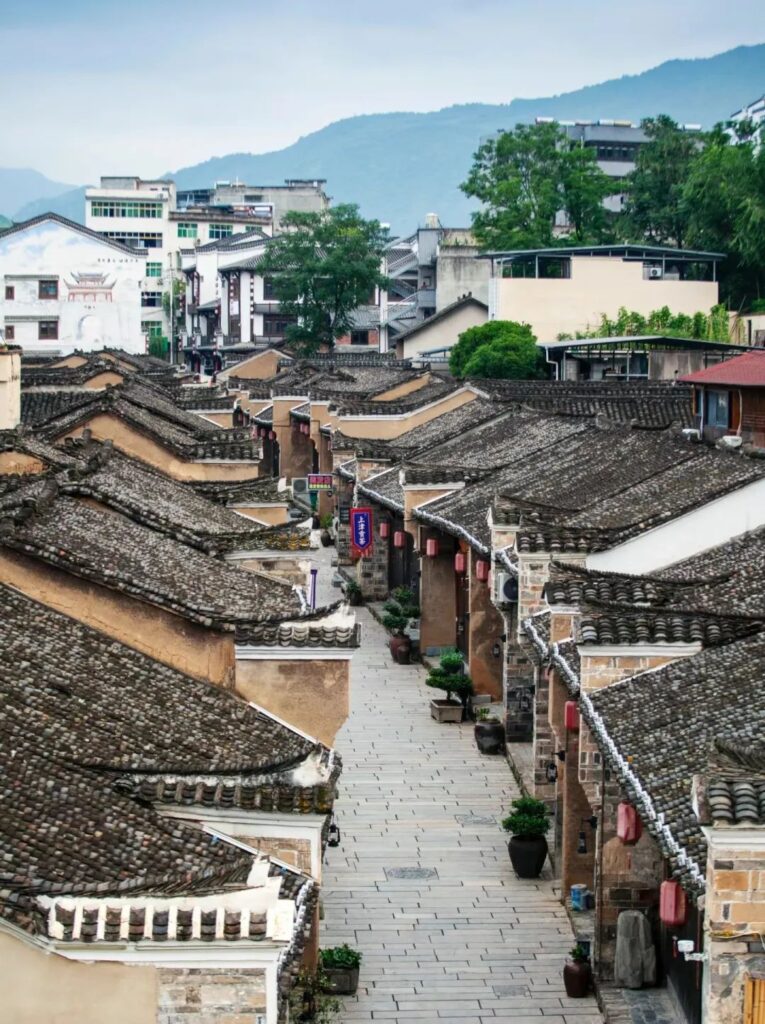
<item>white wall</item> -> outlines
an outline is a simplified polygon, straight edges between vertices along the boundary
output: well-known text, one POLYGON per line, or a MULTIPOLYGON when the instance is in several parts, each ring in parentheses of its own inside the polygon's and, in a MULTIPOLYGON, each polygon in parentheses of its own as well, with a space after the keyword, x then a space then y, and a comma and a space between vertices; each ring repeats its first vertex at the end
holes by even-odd
POLYGON ((651 573, 722 544, 736 537, 765 525, 765 480, 758 480, 652 530, 609 550, 588 555, 586 562, 587 568, 599 571, 638 574, 651 573))
POLYGON ((0 238, 0 317, 6 326, 13 325, 15 329, 15 342, 28 351, 59 351, 66 353, 76 349, 91 351, 105 346, 122 348, 130 352, 140 353, 146 350, 140 326, 141 316, 140 295, 146 260, 141 256, 134 256, 52 220, 42 222, 0 238), (96 299, 77 297, 77 275, 94 274, 100 276, 102 289, 96 299), (39 277, 58 278, 58 299, 39 299, 38 294, 39 277), (39 320, 58 320, 58 340, 39 340, 39 320), (15 290, 14 300, 5 300, 5 285, 12 285, 15 290))

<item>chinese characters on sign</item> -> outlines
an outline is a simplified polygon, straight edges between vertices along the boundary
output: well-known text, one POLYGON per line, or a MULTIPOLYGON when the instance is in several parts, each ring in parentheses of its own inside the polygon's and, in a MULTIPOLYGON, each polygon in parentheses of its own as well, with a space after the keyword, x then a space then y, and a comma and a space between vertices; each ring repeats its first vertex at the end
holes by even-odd
POLYGON ((373 532, 372 509, 368 507, 352 508, 350 512, 351 544, 354 552, 360 555, 371 554, 373 543, 373 532))
POLYGON ((333 478, 332 474, 308 474, 308 487, 309 491, 328 491, 332 489, 333 483, 333 478))

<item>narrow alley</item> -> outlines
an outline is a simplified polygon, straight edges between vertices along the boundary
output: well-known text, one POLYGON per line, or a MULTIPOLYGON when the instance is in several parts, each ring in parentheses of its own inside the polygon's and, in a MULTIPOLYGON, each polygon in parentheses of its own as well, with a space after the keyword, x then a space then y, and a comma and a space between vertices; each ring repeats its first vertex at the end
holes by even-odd
POLYGON ((564 957, 573 944, 572 932, 548 874, 537 882, 517 879, 510 866, 505 836, 498 824, 518 790, 504 758, 480 756, 473 741, 472 725, 439 725, 428 716, 429 691, 422 666, 395 666, 388 652, 386 631, 361 608, 362 646, 353 659, 352 713, 336 741, 345 763, 336 810, 342 845, 327 852, 323 890, 324 912, 322 946, 350 943, 364 953, 358 997, 345 999, 342 1022, 455 1020, 465 1024, 512 1021, 516 1024, 593 1024, 602 1021, 594 999, 574 1000, 565 997, 562 975, 564 957))

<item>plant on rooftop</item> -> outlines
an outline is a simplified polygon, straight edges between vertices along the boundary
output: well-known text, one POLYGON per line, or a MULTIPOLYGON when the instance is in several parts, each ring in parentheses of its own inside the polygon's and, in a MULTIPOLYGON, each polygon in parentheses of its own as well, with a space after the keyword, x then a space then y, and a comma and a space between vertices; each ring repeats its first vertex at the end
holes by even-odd
POLYGON ((501 821, 502 829, 512 834, 508 845, 511 861, 518 876, 522 878, 537 878, 541 872, 547 855, 547 848, 546 834, 548 830, 550 813, 544 802, 531 797, 524 796, 512 801, 512 812, 501 821))
POLYGON ((523 324, 512 321, 498 321, 494 320, 468 329, 460 335, 456 344, 450 352, 449 363, 450 370, 455 377, 482 377, 506 379, 531 379, 543 376, 544 359, 528 324, 523 324))
POLYGON ((426 679, 426 685, 446 692, 446 700, 431 700, 431 715, 439 721, 462 721, 466 716, 467 702, 473 691, 472 679, 464 672, 464 662, 461 652, 449 649, 441 653, 438 666, 432 669, 426 679), (453 695, 460 699, 453 701, 453 695))
POLYGON ((321 212, 290 212, 282 220, 282 232, 269 243, 259 265, 259 274, 272 279, 281 314, 293 321, 286 331, 287 339, 293 349, 301 355, 310 355, 324 348, 333 348, 337 339, 350 333, 354 326, 353 312, 368 301, 375 288, 386 286, 387 280, 380 270, 388 232, 375 220, 364 220, 354 204, 339 204, 321 212))
POLYGON ((707 313, 700 311, 692 315, 682 314, 675 314, 666 306, 656 309, 645 316, 621 306, 614 319, 602 313, 599 326, 576 333, 576 338, 599 338, 656 335, 728 342, 730 340, 728 316, 726 309, 723 305, 716 305, 707 313))

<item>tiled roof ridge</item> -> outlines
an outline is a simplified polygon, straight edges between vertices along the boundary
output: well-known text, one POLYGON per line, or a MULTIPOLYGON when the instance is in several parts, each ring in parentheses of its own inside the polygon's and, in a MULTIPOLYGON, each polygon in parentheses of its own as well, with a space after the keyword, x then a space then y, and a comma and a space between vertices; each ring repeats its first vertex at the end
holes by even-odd
POLYGON ((691 588, 700 585, 722 583, 732 578, 732 573, 723 573, 705 577, 687 577, 675 580, 670 577, 659 576, 652 574, 636 574, 620 572, 612 570, 595 570, 578 563, 564 562, 553 558, 550 562, 550 579, 561 578, 568 576, 586 577, 595 579, 616 580, 627 582, 650 582, 663 586, 667 584, 679 590, 691 588))
POLYGON ((717 736, 713 741, 710 757, 709 773, 721 777, 727 774, 736 775, 745 772, 748 777, 755 773, 765 779, 765 741, 754 742, 749 744, 743 744, 738 740, 731 740, 723 736, 717 736))
POLYGON ((765 609, 762 615, 746 615, 742 613, 728 613, 712 610, 673 606, 637 606, 627 603, 603 601, 592 599, 588 599, 579 605, 580 611, 590 613, 594 616, 607 614, 612 612, 627 615, 637 615, 683 617, 691 617, 706 621, 717 621, 721 622, 757 625, 761 628, 765 625, 765 609))

